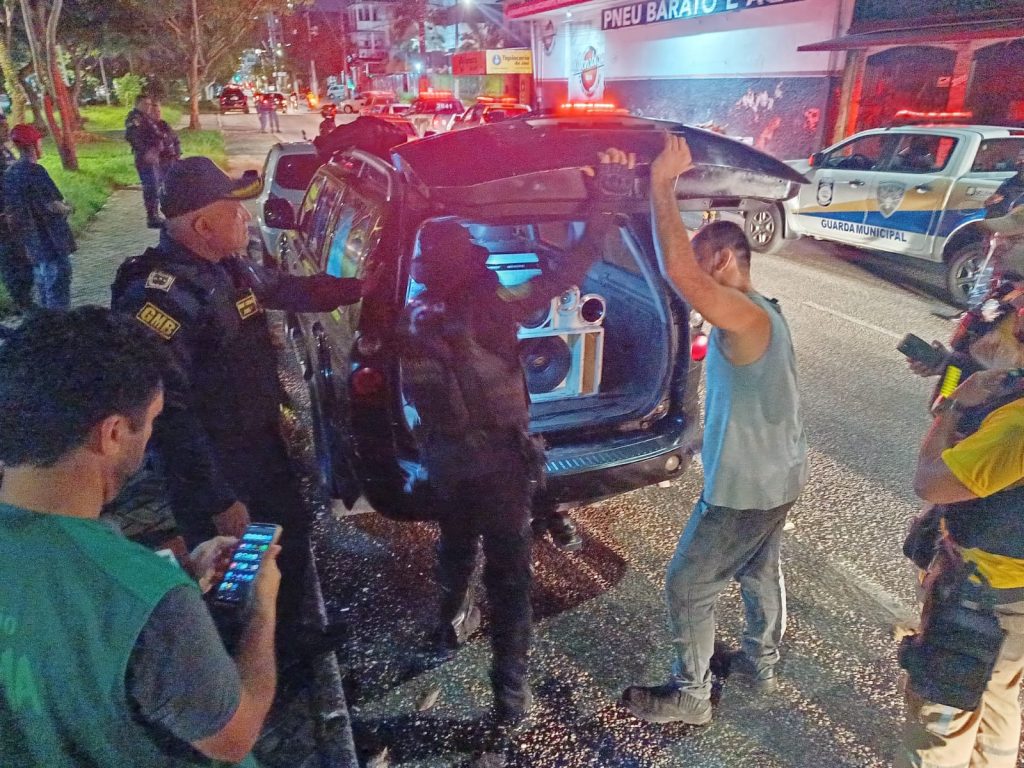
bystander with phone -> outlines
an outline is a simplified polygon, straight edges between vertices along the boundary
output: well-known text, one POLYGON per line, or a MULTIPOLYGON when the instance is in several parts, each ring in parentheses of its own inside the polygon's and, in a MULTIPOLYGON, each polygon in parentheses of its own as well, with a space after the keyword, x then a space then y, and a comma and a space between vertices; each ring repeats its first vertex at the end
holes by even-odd
POLYGON ((234 659, 227 654, 200 592, 216 583, 237 540, 223 537, 196 547, 189 562, 191 574, 122 536, 99 519, 100 511, 141 464, 154 421, 163 406, 163 354, 137 325, 94 306, 67 312, 42 312, 31 317, 0 346, 0 463, 5 466, 0 493, 0 624, 1 685, 5 702, 0 708, 0 764, 7 768, 84 765, 113 767, 146 765, 193 766, 202 758, 256 766, 250 755, 277 688, 274 653, 275 605, 280 578, 276 544, 265 549, 234 659))

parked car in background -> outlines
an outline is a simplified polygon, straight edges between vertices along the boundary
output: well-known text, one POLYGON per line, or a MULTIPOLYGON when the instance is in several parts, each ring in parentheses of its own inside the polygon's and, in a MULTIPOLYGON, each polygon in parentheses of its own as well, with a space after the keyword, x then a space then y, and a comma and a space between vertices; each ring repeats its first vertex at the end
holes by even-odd
POLYGON ((513 117, 525 115, 531 113, 531 107, 517 102, 514 97, 494 97, 480 96, 474 105, 461 114, 453 116, 449 126, 449 130, 459 129, 497 122, 513 117))
POLYGON ((232 111, 238 111, 248 114, 250 110, 248 98, 240 87, 227 86, 222 89, 218 98, 220 114, 225 114, 232 111))
POLYGON ((262 244, 263 261, 268 266, 277 264, 279 257, 279 240, 282 233, 280 229, 267 223, 268 210, 286 203, 294 216, 310 182, 322 162, 311 142, 275 143, 268 153, 262 172, 262 191, 257 199, 256 219, 262 244))
POLYGON ((397 96, 394 92, 386 91, 365 91, 350 98, 336 101, 339 111, 349 114, 360 112, 362 109, 391 104, 397 101, 397 96))
POLYGON ((984 202, 1004 180, 1015 172, 1014 161, 1024 146, 1024 129, 969 125, 909 125, 863 131, 792 165, 811 180, 792 200, 764 205, 746 214, 746 232, 753 248, 767 253, 779 249, 785 238, 812 237, 945 265, 947 291, 956 304, 965 305, 987 252, 986 237, 978 222, 985 217, 984 202))
MULTIPOLYGON (((422 288, 410 277, 422 234, 440 221, 457 219, 488 252, 487 263, 502 284, 515 289, 550 267, 551 257, 570 249, 580 233, 588 191, 579 167, 591 163, 610 145, 634 152, 646 163, 663 147, 662 129, 686 133, 700 171, 679 186, 679 194, 698 203, 723 195, 774 202, 795 194, 802 177, 785 164, 734 141, 677 125, 626 117, 522 119, 398 145, 386 160, 358 150, 340 153, 314 175, 295 221, 285 217, 270 223, 287 230, 281 238, 281 266, 292 274, 375 275, 374 288, 361 302, 331 312, 288 319, 311 389, 316 450, 322 479, 333 495, 351 504, 361 492, 380 513, 403 520, 429 515, 433 499, 413 436, 420 418, 403 393, 400 351, 395 332, 406 305, 422 288)), ((645 190, 612 204, 618 216, 598 259, 578 286, 569 287, 519 331, 521 357, 531 401, 531 430, 546 439, 548 484, 537 506, 567 507, 681 476, 699 442, 698 363, 690 359, 690 311, 660 277, 650 226, 649 202, 645 190)))
POLYGON ((360 114, 375 116, 381 116, 390 118, 395 117, 406 117, 411 109, 411 105, 394 101, 393 103, 379 103, 366 106, 360 110, 360 114))
POLYGON ((441 91, 421 92, 413 102, 409 111, 405 116, 410 120, 420 137, 430 134, 446 132, 450 127, 454 116, 464 113, 465 109, 461 101, 454 98, 451 92, 441 91))

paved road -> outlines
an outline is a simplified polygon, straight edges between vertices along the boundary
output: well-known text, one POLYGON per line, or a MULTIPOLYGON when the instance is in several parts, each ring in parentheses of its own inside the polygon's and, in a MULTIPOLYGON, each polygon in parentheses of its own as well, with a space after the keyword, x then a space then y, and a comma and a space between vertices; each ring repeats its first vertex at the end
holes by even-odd
MULTIPOLYGON (((654 727, 631 718, 616 702, 625 685, 662 681, 670 658, 660 589, 665 566, 701 485, 699 465, 669 488, 649 488, 583 509, 576 515, 587 541, 583 553, 565 556, 546 543, 536 545, 536 637, 532 677, 537 699, 534 716, 505 750, 509 766, 790 768, 888 765, 896 747, 901 710, 891 624, 914 614, 913 574, 898 550, 908 519, 918 508, 909 482, 919 441, 928 423, 923 407, 930 385, 911 376, 894 345, 909 330, 927 339, 949 337, 951 309, 935 299, 942 276, 850 250, 804 240, 787 246, 780 255, 755 257, 754 279, 764 293, 778 298, 790 322, 798 352, 812 464, 812 480, 794 511, 796 525, 783 550, 790 605, 779 695, 765 704, 726 679, 710 728, 654 727)), ((355 633, 345 658, 361 740, 388 744, 393 765, 415 767, 463 765, 480 742, 475 720, 489 703, 487 629, 453 660, 435 658, 421 646, 436 606, 432 574, 435 533, 430 525, 392 523, 372 513, 345 518, 323 532, 322 573, 331 610, 351 623, 355 633), (416 700, 439 688, 439 702, 425 714, 416 712, 416 700)), ((736 590, 720 602, 720 636, 735 644, 741 626, 736 590)), ((318 115, 283 115, 282 139, 314 133, 318 115)), ((256 116, 224 117, 230 141, 255 138, 256 116)))

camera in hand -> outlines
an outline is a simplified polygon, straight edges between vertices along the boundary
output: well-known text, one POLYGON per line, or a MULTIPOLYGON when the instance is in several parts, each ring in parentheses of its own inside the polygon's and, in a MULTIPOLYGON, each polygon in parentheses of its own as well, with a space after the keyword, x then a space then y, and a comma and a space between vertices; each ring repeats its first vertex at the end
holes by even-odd
POLYGON ((247 608, 253 592, 255 583, 267 552, 272 545, 276 544, 281 534, 281 527, 273 524, 254 523, 248 526, 233 554, 223 579, 213 593, 213 604, 220 607, 243 611, 247 608))

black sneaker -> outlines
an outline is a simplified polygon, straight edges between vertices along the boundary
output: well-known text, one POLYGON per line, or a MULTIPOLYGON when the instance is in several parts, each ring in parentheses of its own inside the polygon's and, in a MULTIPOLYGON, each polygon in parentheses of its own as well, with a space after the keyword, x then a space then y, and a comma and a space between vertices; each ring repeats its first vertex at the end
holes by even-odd
POLYGON ((577 530, 575 523, 566 515, 557 512, 548 519, 548 530, 555 546, 564 551, 575 552, 583 548, 583 541, 577 530))
POLYGON ((156 216, 147 218, 147 228, 158 229, 162 228, 165 222, 165 218, 161 215, 156 216))
POLYGON ((736 675, 758 694, 769 695, 776 692, 778 685, 778 681, 774 665, 758 670, 755 665, 741 649, 730 653, 728 664, 728 675, 736 675))
POLYGON ((707 725, 712 719, 711 701, 690 696, 672 683, 659 686, 632 686, 623 691, 622 702, 633 715, 648 722, 660 724, 675 723, 683 723, 693 725, 707 725))

